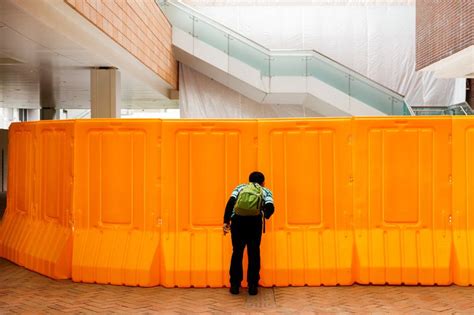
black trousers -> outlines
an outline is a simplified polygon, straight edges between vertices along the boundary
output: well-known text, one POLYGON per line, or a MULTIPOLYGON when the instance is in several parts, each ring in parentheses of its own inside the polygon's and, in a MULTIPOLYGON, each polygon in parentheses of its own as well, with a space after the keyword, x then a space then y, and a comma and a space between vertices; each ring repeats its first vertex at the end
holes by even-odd
POLYGON ((242 263, 245 246, 247 246, 248 264, 247 281, 249 285, 258 285, 260 268, 260 247, 262 232, 262 216, 250 217, 234 216, 231 221, 231 234, 233 250, 230 268, 230 282, 232 286, 240 286, 241 282, 243 279, 243 270, 242 263))

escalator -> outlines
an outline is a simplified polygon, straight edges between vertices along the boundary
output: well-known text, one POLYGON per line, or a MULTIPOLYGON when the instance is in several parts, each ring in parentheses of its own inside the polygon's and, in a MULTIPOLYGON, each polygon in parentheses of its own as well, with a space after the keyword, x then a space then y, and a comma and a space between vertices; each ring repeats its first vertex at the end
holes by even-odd
POLYGON ((168 0, 169 1, 157 1, 173 27, 173 45, 177 60, 251 99, 262 104, 301 104, 323 116, 349 116, 415 115, 412 109, 404 100, 404 96, 315 51, 305 50, 270 50, 209 18, 181 2, 168 0))

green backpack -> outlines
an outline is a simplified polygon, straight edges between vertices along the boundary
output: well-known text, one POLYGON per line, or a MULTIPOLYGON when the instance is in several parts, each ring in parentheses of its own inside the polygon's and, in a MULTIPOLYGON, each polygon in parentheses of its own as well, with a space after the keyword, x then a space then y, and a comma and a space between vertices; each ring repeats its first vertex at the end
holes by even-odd
POLYGON ((241 190, 238 196, 236 203, 234 207, 234 214, 241 216, 256 216, 260 215, 263 193, 262 187, 253 183, 249 183, 241 190))

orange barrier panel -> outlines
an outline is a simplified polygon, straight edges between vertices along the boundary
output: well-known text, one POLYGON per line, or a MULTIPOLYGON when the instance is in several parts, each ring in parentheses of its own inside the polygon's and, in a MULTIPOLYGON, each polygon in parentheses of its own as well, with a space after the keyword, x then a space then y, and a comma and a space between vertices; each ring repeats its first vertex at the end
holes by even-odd
POLYGON ((34 166, 35 156, 34 151, 35 124, 21 124, 15 123, 11 125, 9 132, 9 170, 7 200, 7 208, 3 217, 0 232, 0 254, 4 257, 18 264, 23 258, 24 246, 27 241, 28 229, 35 216, 33 204, 34 192, 33 180, 34 176, 34 166))
POLYGON ((73 122, 58 122, 42 122, 23 124, 14 124, 10 129, 10 163, 9 168, 10 174, 16 174, 9 177, 8 206, 0 234, 3 245, 2 256, 30 269, 54 278, 60 279, 69 278, 71 274, 72 236, 71 229, 72 191, 72 150, 73 122))
POLYGON ((76 281, 147 286, 159 285, 160 256, 159 251, 161 216, 160 201, 160 142, 161 120, 85 120, 76 122, 75 179, 74 219, 75 223, 72 269, 72 279, 76 281))
POLYGON ((273 191, 275 204, 275 214, 267 223, 267 232, 262 239, 262 284, 269 286, 306 285, 321 285, 352 284, 353 236, 351 222, 352 209, 351 154, 350 134, 351 130, 351 119, 311 119, 306 120, 263 120, 258 122, 259 130, 259 152, 258 157, 259 169, 263 171, 267 178, 266 185, 273 191))
POLYGON ((273 191, 276 210, 262 239, 262 257, 261 284, 266 285, 329 285, 358 283, 391 284, 474 284, 474 225, 470 194, 474 173, 470 166, 474 124, 473 118, 430 117, 252 120, 99 120, 59 121, 13 124, 10 130, 8 207, 0 226, 0 256, 54 278, 72 277, 74 281, 150 286, 156 285, 188 287, 221 286, 228 285, 228 272, 232 248, 230 236, 222 236, 223 213, 226 201, 235 185, 246 182, 250 172, 257 169, 265 173, 267 186, 273 191))
POLYGON ((256 169, 257 147, 256 137, 257 133, 257 121, 234 121, 230 120, 222 121, 163 120, 163 140, 162 163, 163 176, 162 205, 163 216, 161 284, 168 287, 175 286, 186 287, 193 286, 200 287, 211 286, 216 287, 228 285, 228 271, 231 253, 231 243, 230 236, 223 237, 222 230, 224 207, 234 187, 240 183, 248 181, 248 174, 256 169))
POLYGON ((452 216, 454 257, 453 266, 453 279, 455 284, 460 285, 470 285, 474 284, 474 196, 473 192, 474 176, 474 169, 473 165, 474 159, 474 118, 464 118, 453 117, 453 203, 452 216))
POLYGON ((411 118, 354 118, 355 147, 354 162, 355 175, 354 208, 355 241, 357 253, 357 259, 354 269, 356 273, 356 282, 364 284, 451 284, 450 266, 452 237, 449 221, 451 205, 451 118, 447 117, 411 118))

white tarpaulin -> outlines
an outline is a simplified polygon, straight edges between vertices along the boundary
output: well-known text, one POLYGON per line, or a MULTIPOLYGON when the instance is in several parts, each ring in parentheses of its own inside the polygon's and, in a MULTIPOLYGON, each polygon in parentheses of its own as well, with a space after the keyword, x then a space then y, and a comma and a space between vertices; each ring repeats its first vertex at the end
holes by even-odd
MULTIPOLYGON (((415 6, 414 2, 388 4, 353 2, 349 5, 324 3, 309 4, 294 6, 273 4, 257 5, 241 5, 237 3, 221 2, 219 6, 211 6, 201 1, 186 1, 201 12, 249 38, 271 49, 313 49, 406 96, 407 103, 413 106, 425 105, 444 106, 461 102, 465 99, 465 79, 435 79, 431 73, 415 72, 415 6)), ((301 105, 279 107, 258 104, 186 67, 181 67, 180 87, 181 117, 248 117, 309 116, 313 115, 301 105)))
POLYGON ((286 117, 313 117, 318 115, 309 109, 300 104, 298 105, 260 104, 221 84, 184 65, 180 64, 179 82, 180 88, 180 114, 181 118, 263 118, 286 117))

